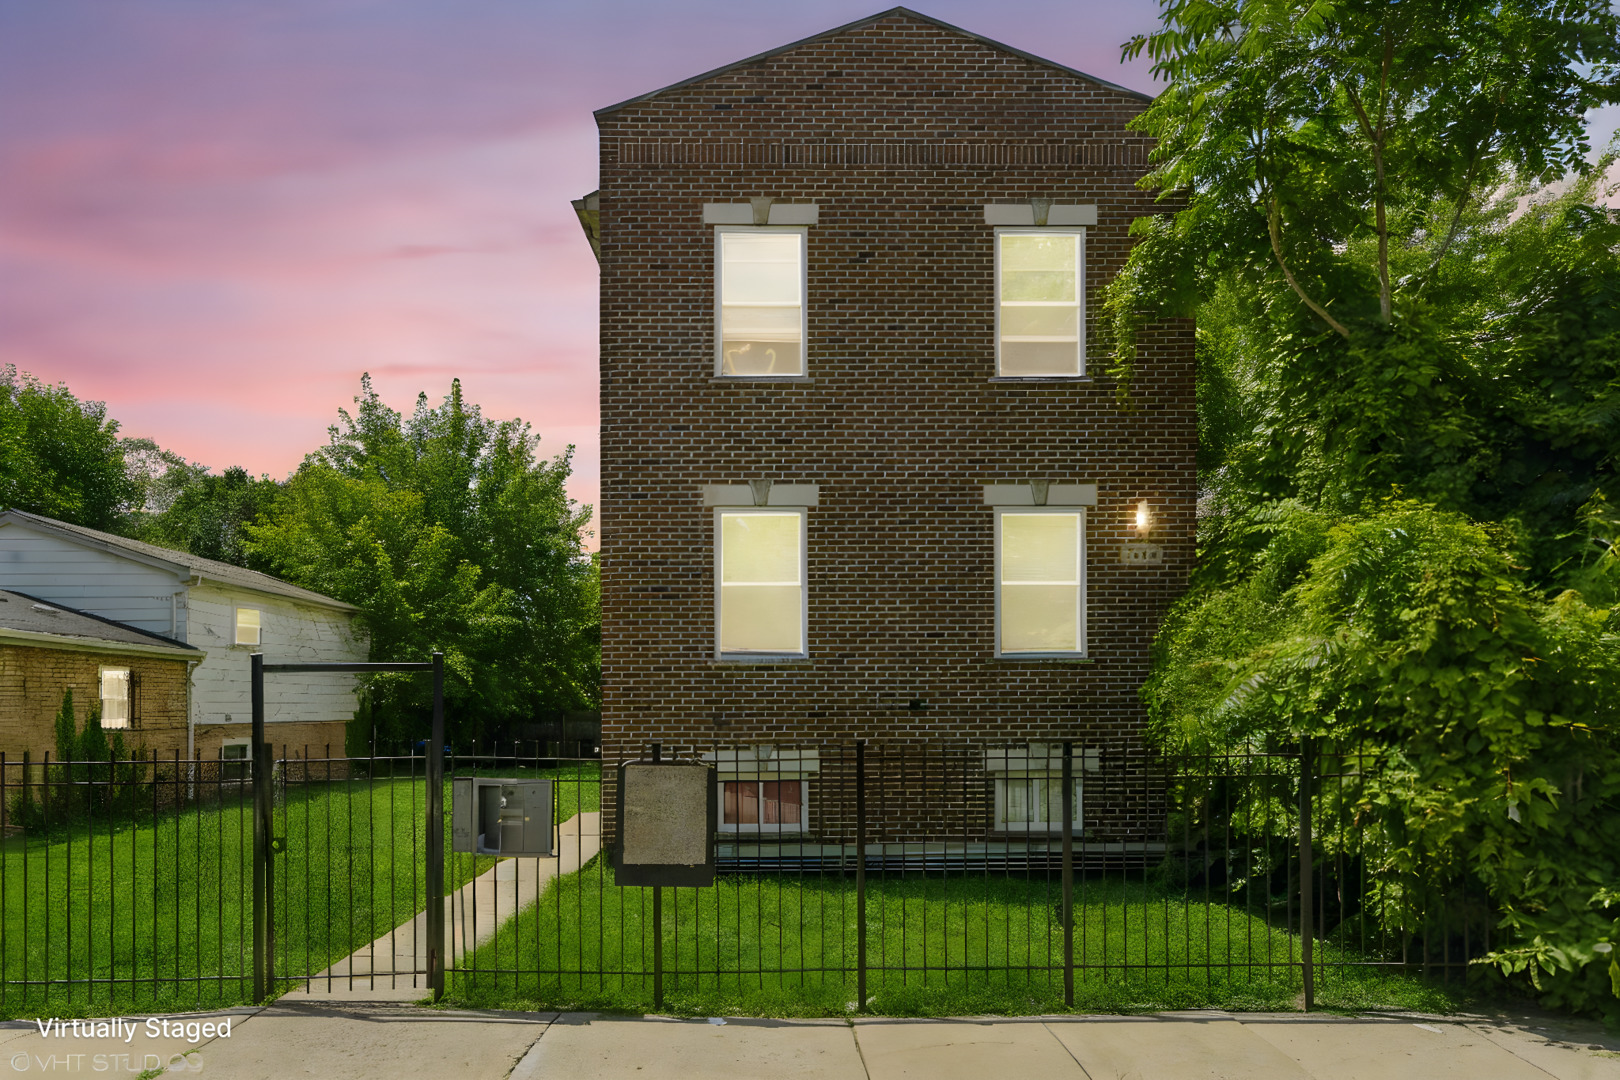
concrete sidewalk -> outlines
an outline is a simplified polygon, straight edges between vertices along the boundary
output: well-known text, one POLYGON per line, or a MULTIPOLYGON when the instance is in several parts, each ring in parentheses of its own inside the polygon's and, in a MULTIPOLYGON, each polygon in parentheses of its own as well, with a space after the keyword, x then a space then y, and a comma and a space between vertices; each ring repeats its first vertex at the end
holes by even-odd
POLYGON ((976 1080, 1035 1077, 1045 1080, 1599 1080, 1620 1080, 1620 1038, 1593 1024, 1553 1017, 1436 1018, 1411 1015, 1347 1018, 1316 1015, 1200 1012, 1138 1016, 841 1020, 677 1019, 574 1013, 516 1013, 431 1010, 386 1003, 338 1003, 283 999, 273 1006, 183 1017, 188 1021, 231 1019, 230 1035, 191 1042, 184 1036, 150 1038, 143 1022, 130 1042, 90 1037, 43 1037, 33 1023, 0 1024, 0 1073, 23 1075, 136 1074, 146 1068, 165 1067, 165 1074, 241 1080, 482 1077, 516 1080, 574 1077, 608 1080, 695 1078, 722 1080, 976 1080))
MULTIPOLYGON (((505 858, 445 899, 446 926, 451 948, 451 967, 459 966, 465 954, 491 941, 498 927, 531 904, 557 876, 574 873, 600 851, 600 812, 581 812, 557 827, 556 857, 505 858)), ((312 977, 308 984, 286 994, 282 1000, 292 1002, 312 1000, 413 1002, 427 996, 425 944, 428 938, 425 911, 312 977)))

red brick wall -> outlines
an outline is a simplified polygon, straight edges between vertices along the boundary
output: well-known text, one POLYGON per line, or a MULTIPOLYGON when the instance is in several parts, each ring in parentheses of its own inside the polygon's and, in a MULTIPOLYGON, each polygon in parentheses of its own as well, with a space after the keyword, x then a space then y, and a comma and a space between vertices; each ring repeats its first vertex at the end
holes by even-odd
POLYGON ((892 17, 601 116, 601 313, 603 761, 616 762, 655 740, 687 752, 721 744, 862 737, 918 741, 1072 739, 1094 746, 1133 740, 1144 719, 1138 693, 1158 619, 1183 588, 1193 555, 1195 420, 1192 323, 1165 323, 1144 336, 1132 389, 1135 411, 1121 410, 1095 339, 1099 291, 1125 259, 1130 220, 1159 208, 1134 184, 1146 170, 1147 141, 1124 127, 1142 100, 919 21, 892 17), (713 510, 702 505, 700 485, 760 479, 821 485, 808 525, 809 661, 718 664, 714 655, 713 510), (808 382, 767 384, 714 378, 713 226, 703 224, 702 205, 753 196, 819 204, 819 224, 808 227, 808 382), (995 383, 992 235, 982 205, 1034 198, 1098 206, 1086 247, 1089 382, 995 383), (1088 512, 1087 661, 996 660, 993 655, 993 514, 982 485, 1034 479, 1097 483, 1099 504, 1088 512), (1117 560, 1138 500, 1152 504, 1164 565, 1129 569, 1117 560))

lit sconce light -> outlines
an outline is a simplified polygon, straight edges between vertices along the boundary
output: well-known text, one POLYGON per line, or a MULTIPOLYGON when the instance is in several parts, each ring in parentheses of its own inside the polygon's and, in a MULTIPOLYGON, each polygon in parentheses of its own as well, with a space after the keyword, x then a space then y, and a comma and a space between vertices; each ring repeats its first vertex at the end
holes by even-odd
POLYGON ((1135 528, 1139 537, 1145 537, 1151 529, 1152 519, 1148 504, 1145 500, 1138 504, 1135 513, 1135 528))

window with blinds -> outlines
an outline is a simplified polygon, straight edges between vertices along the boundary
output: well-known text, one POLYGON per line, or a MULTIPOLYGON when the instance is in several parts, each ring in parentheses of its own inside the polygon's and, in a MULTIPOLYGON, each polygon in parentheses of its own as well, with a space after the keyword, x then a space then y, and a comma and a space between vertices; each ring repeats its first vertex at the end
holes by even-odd
POLYGON ((805 374, 805 287, 807 232, 806 228, 724 227, 716 229, 717 373, 724 376, 796 376, 805 374))

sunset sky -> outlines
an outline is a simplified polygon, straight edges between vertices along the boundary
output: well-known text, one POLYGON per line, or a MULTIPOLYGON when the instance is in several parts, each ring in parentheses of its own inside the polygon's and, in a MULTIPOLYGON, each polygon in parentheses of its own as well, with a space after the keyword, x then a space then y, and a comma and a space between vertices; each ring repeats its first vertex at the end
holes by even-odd
MULTIPOLYGON (((577 445, 572 495, 584 503, 598 498, 596 266, 568 202, 597 186, 594 110, 881 10, 876 0, 612 0, 582 5, 540 0, 138 0, 0 0, 0 361, 106 404, 126 435, 142 436, 216 469, 235 464, 280 478, 317 446, 368 370, 385 401, 405 411, 423 389, 437 402, 455 376, 493 418, 523 417, 543 436, 542 453, 577 445)), ((1120 84, 1152 92, 1146 61, 1120 66, 1119 43, 1156 25, 1157 3, 934 0, 914 6, 930 15, 1120 84)), ((1614 110, 1596 124, 1603 139, 1615 128, 1614 110)))

